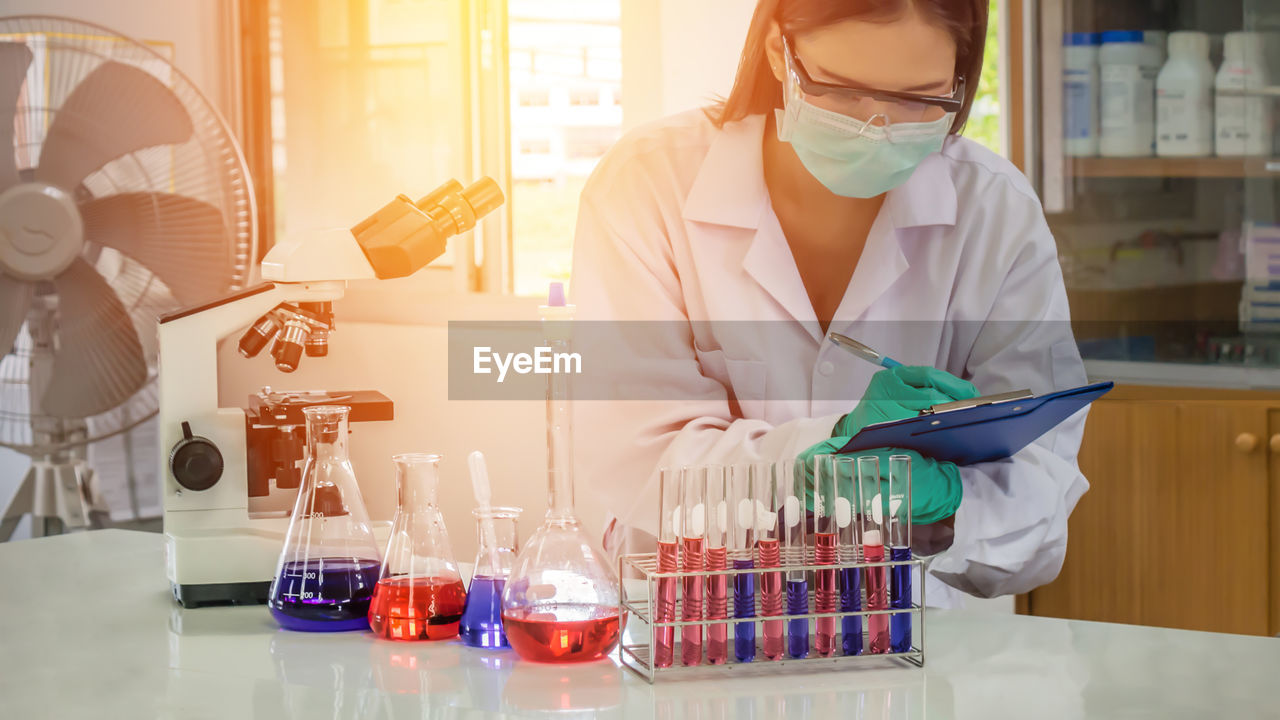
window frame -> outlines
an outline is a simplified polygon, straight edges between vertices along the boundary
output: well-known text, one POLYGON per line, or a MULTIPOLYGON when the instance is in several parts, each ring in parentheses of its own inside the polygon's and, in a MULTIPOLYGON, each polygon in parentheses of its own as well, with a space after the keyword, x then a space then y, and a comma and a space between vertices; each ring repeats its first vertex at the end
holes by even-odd
MULTIPOLYGON (((486 175, 497 181, 509 201, 511 194, 510 150, 508 142, 510 119, 507 44, 507 0, 451 0, 461 6, 463 66, 470 70, 462 80, 464 100, 459 109, 464 115, 464 138, 469 150, 464 162, 466 176, 457 179, 465 184, 486 175)), ((271 104, 270 41, 270 4, 259 0, 236 0, 241 38, 240 49, 241 143, 254 185, 259 230, 258 261, 262 259, 276 242, 275 171, 272 156, 273 121, 271 104)), ((392 302, 415 302, 447 292, 459 293, 482 292, 510 294, 513 288, 511 221, 511 203, 507 203, 477 224, 476 229, 450 240, 456 262, 451 267, 426 267, 414 276, 414 281, 352 283, 347 293, 371 294, 392 302)), ((424 194, 432 188, 405 188, 405 194, 424 194)), ((351 218, 353 225, 364 218, 351 218)))

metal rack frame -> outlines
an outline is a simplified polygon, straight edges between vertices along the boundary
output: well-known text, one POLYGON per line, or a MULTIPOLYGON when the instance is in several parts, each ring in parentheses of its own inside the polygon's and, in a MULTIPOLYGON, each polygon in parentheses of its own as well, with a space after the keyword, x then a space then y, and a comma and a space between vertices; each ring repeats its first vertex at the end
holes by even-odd
MULTIPOLYGON (((788 565, 776 568, 755 568, 689 572, 657 572, 657 553, 628 554, 618 558, 619 611, 624 620, 624 632, 619 655, 622 664, 652 684, 659 678, 687 676, 691 674, 751 668, 756 671, 827 665, 850 666, 878 664, 882 667, 886 660, 922 668, 925 660, 925 648, 923 559, 874 562, 843 562, 825 565, 813 564, 810 548, 804 565, 788 565), (757 581, 755 616, 751 618, 732 617, 733 600, 729 602, 730 611, 725 619, 655 621, 650 612, 650 598, 657 597, 658 580, 720 575, 733 576, 748 573, 805 571, 807 575, 819 570, 864 569, 905 565, 912 567, 912 583, 920 588, 920 603, 902 608, 761 616, 759 585, 757 581), (724 664, 687 666, 680 664, 679 635, 673 639, 673 654, 676 659, 670 667, 658 668, 652 664, 652 650, 656 643, 656 632, 659 627, 708 626, 722 623, 732 626, 749 621, 756 625, 757 648, 763 634, 762 621, 805 619, 811 622, 818 618, 838 618, 877 615, 896 615, 906 613, 914 616, 911 651, 903 653, 865 653, 858 655, 817 656, 812 650, 805 658, 782 657, 776 660, 759 658, 750 662, 738 662, 734 656, 731 639, 728 655, 724 664), (642 598, 627 590, 628 571, 644 580, 646 593, 642 598), (645 625, 641 633, 635 630, 635 622, 645 625)), ((812 610, 814 600, 811 593, 810 606, 812 610)), ((810 649, 815 645, 810 635, 810 649)))

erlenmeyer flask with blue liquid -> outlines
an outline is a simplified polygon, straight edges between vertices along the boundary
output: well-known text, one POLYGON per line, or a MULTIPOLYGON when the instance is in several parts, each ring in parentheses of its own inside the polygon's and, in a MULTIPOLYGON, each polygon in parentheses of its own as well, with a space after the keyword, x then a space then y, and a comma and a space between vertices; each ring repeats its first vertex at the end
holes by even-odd
POLYGON ((307 452, 302 481, 267 603, 272 616, 285 629, 307 631, 368 630, 367 616, 380 568, 379 554, 347 451, 349 407, 339 406, 315 406, 302 409, 306 422, 307 452))
POLYGON ((509 648, 510 644, 503 630, 502 619, 502 593, 518 553, 517 536, 517 524, 522 509, 513 507, 485 507, 471 511, 477 520, 478 548, 459 631, 462 641, 469 646, 480 648, 509 648), (486 531, 485 524, 490 524, 491 530, 486 531))

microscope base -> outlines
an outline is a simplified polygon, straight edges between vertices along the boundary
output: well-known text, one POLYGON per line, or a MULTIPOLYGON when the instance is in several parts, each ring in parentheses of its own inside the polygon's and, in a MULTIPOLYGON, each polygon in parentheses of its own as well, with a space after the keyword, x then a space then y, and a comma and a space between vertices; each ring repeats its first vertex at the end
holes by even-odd
POLYGON ((262 605, 267 603, 271 581, 249 582, 171 585, 172 593, 175 600, 185 608, 194 608, 215 606, 262 605))

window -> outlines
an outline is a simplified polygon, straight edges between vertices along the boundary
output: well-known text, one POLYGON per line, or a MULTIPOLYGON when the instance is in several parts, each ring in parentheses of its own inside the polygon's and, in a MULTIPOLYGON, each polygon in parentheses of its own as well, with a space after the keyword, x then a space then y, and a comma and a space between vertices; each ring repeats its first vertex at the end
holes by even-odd
POLYGON ((576 89, 571 91, 569 95, 569 104, 576 107, 593 106, 601 105, 601 88, 595 87, 596 88, 576 89))
POLYGON ((571 170, 575 169, 580 173, 589 173, 596 163, 619 139, 621 129, 613 127, 584 127, 567 130, 565 137, 565 166, 571 170))
POLYGON ((566 281, 569 275, 578 199, 587 176, 621 133, 622 111, 619 103, 621 76, 621 40, 619 0, 509 0, 510 85, 513 101, 511 111, 512 156, 511 160, 512 260, 514 290, 519 294, 543 295, 550 281, 566 281), (547 102, 535 108, 523 100, 530 93, 546 93, 547 102))
MULTIPOLYGON (((728 93, 750 12, 734 0, 699 3, 690 23, 729 23, 712 37, 683 23, 664 22, 655 2, 644 0, 239 0, 245 21, 246 151, 268 220, 260 225, 265 242, 294 231, 355 224, 398 194, 420 197, 448 178, 470 181, 487 173, 505 188, 509 204, 485 220, 475 235, 451 241, 446 256, 433 263, 455 289, 542 295, 550 282, 569 278, 579 195, 599 160, 621 136, 623 125, 623 11, 628 12, 628 127, 684 110, 728 93), (681 42, 682 32, 694 34, 696 42, 681 42)), ((987 65, 965 134, 996 148, 1000 143, 995 4, 993 0, 987 65)))
POLYGON ((532 138, 519 140, 519 153, 522 157, 533 155, 550 155, 552 146, 550 139, 532 138))
POLYGON ((1002 152, 1001 141, 999 90, 999 54, 1000 50, 998 40, 998 0, 990 0, 989 21, 985 45, 984 65, 979 82, 978 91, 963 134, 998 153, 1002 152))
MULTIPOLYGON (((472 54, 478 45, 467 32, 472 20, 464 0, 241 0, 246 23, 257 22, 245 39, 258 50, 246 49, 246 135, 270 137, 269 147, 247 146, 258 184, 268 184, 273 221, 262 229, 265 243, 308 229, 353 226, 400 194, 418 198, 452 177, 467 183, 476 177, 476 131, 472 124, 476 109, 472 54)), ((466 241, 450 242, 446 254, 431 265, 434 270, 471 266, 471 245, 466 241)), ((423 272, 416 279, 442 274, 423 272)))
POLYGON ((522 108, 527 107, 546 107, 550 106, 550 91, 543 89, 530 89, 517 92, 517 105, 522 108))
POLYGON ((264 245, 293 231, 355 224, 401 192, 417 198, 450 177, 466 181, 488 173, 508 190, 508 207, 485 221, 475 242, 455 241, 431 269, 454 267, 454 288, 541 294, 549 281, 568 278, 578 196, 587 176, 618 135, 622 122, 620 0, 511 0, 489 3, 455 0, 239 0, 246 25, 246 135, 270 139, 246 146, 270 220, 263 223, 264 245))

